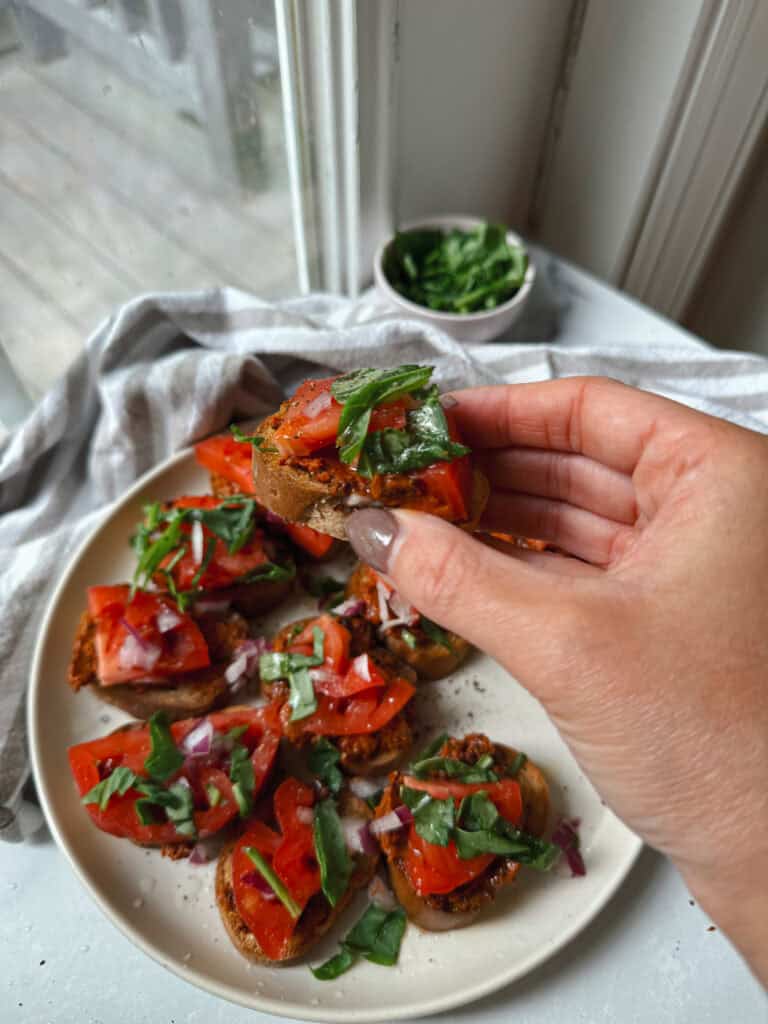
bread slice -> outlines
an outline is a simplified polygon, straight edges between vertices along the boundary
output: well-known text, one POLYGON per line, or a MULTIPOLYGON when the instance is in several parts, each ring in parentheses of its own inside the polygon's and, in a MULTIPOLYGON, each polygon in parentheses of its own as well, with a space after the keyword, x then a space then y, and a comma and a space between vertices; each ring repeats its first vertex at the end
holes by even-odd
POLYGON ((209 667, 186 673, 175 682, 167 684, 134 682, 107 686, 100 685, 95 643, 96 625, 87 610, 81 616, 75 638, 68 674, 69 685, 76 691, 86 685, 103 701, 118 707, 139 719, 148 719, 156 711, 164 711, 171 721, 203 715, 226 705, 231 699, 232 691, 224 676, 236 648, 248 637, 248 625, 242 617, 233 612, 225 619, 216 620, 205 616, 198 620, 208 645, 213 664, 209 667))
MULTIPOLYGON (((520 865, 508 858, 499 858, 482 875, 451 893, 440 895, 421 896, 413 889, 403 867, 403 838, 396 834, 390 836, 386 834, 382 837, 382 847, 385 855, 392 888, 410 920, 425 930, 434 931, 451 930, 471 925, 483 907, 493 900, 498 889, 513 882, 519 873, 520 865)), ((516 777, 520 785, 524 811, 521 828, 532 835, 541 836, 546 829, 549 817, 549 789, 543 773, 532 761, 526 760, 516 777)), ((396 792, 402 777, 393 775, 377 809, 377 816, 390 811, 399 800, 396 792)), ((493 749, 496 761, 511 764, 517 756, 517 750, 500 744, 488 745, 493 749)), ((472 742, 482 738, 473 736, 457 742, 472 742)))
MULTIPOLYGON (((231 941, 243 956, 256 963, 278 966, 303 956, 327 933, 350 904, 357 892, 368 885, 374 875, 379 856, 355 855, 353 873, 347 890, 335 907, 331 907, 322 892, 312 897, 303 912, 283 956, 278 960, 272 960, 264 955, 255 936, 247 926, 238 912, 234 895, 232 875, 232 852, 236 841, 231 841, 222 851, 217 864, 215 887, 216 900, 221 917, 231 941)), ((340 796, 339 812, 342 817, 351 816, 370 820, 372 813, 366 802, 347 791, 340 796)))
MULTIPOLYGON (((279 412, 264 420, 256 432, 265 439, 262 445, 253 449, 253 473, 254 495, 258 501, 273 513, 291 522, 301 523, 342 540, 347 540, 345 521, 353 511, 367 505, 406 508, 416 495, 410 478, 405 475, 374 478, 380 481, 387 479, 387 487, 378 487, 374 496, 367 480, 339 461, 315 457, 297 458, 286 461, 277 453, 271 441, 279 420, 279 412)), ((488 481, 479 470, 474 470, 470 520, 456 525, 472 530, 476 527, 489 495, 488 481)))

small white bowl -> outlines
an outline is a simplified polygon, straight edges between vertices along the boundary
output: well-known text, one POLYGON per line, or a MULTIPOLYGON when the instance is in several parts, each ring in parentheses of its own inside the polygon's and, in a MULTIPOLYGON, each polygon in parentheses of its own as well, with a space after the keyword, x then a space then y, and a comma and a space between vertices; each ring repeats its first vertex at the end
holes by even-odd
MULTIPOLYGON (((389 283, 384 272, 384 257, 395 238, 390 238, 379 246, 374 258, 374 279, 379 293, 383 299, 406 314, 438 327, 459 342, 472 344, 487 342, 500 336, 518 319, 526 303, 535 279, 535 268, 529 258, 528 265, 522 286, 513 297, 491 310, 464 314, 451 313, 433 310, 405 298, 389 283)), ((406 223, 400 230, 405 231, 421 228, 470 230, 484 223, 482 218, 458 215, 444 215, 406 223)), ((507 240, 525 248, 519 236, 511 231, 507 231, 507 240)))

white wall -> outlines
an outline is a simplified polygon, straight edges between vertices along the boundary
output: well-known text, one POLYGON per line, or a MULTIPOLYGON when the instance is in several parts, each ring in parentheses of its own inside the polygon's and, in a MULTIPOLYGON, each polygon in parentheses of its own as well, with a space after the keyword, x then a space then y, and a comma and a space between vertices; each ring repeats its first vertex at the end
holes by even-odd
POLYGON ((400 0, 398 106, 396 141, 396 214, 399 222, 425 214, 463 212, 500 219, 524 228, 554 88, 557 81, 571 5, 568 0, 400 0))
POLYGON ((538 235, 547 246, 607 279, 618 283, 639 217, 644 209, 653 175, 657 147, 664 145, 664 127, 704 0, 589 0, 585 21, 565 107, 563 125, 548 178, 538 235))
POLYGON ((686 326, 712 343, 727 348, 757 351, 768 355, 768 132, 762 142, 761 149, 741 195, 716 246, 686 317, 686 326))

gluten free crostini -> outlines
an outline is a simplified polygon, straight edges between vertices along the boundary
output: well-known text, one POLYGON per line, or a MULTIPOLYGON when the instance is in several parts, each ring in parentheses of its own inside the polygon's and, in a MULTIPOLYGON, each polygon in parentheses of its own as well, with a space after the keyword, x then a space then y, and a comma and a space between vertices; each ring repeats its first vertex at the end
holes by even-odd
POLYGON ((430 383, 433 367, 406 365, 390 369, 361 369, 339 377, 307 381, 274 414, 263 421, 253 438, 253 488, 256 498, 272 512, 289 521, 303 524, 346 540, 345 520, 354 509, 371 504, 425 511, 468 527, 478 520, 488 496, 488 481, 472 467, 469 448, 462 444, 450 411, 442 407, 436 386, 430 383))
POLYGON ((240 817, 250 816, 254 802, 271 778, 280 742, 280 720, 277 706, 257 708, 244 706, 172 724, 159 712, 147 723, 133 722, 103 737, 68 748, 69 765, 82 800, 95 826, 108 833, 144 846, 188 846, 215 834, 240 817))
POLYGON ((363 619, 345 618, 324 614, 312 619, 303 619, 284 627, 275 638, 273 652, 260 656, 260 675, 270 699, 280 698, 285 701, 282 712, 284 733, 288 741, 302 748, 323 737, 334 743, 339 751, 341 767, 351 775, 380 775, 399 763, 412 744, 412 733, 408 718, 409 704, 415 692, 411 670, 399 663, 385 649, 373 647, 370 626, 363 619))
POLYGON ((373 814, 367 804, 346 790, 337 798, 320 796, 316 788, 290 777, 277 787, 268 813, 247 821, 241 836, 223 849, 216 868, 216 898, 221 917, 231 940, 241 954, 254 962, 277 965, 304 955, 330 929, 358 891, 368 885, 376 869, 378 850, 374 843, 349 847, 349 831, 357 832, 373 814))
POLYGON ((457 634, 445 630, 421 614, 398 594, 390 584, 371 567, 359 562, 349 579, 346 590, 347 600, 342 607, 350 614, 361 615, 375 627, 384 644, 394 656, 412 668, 421 680, 438 680, 456 670, 464 661, 472 649, 470 644, 457 634))
POLYGON ((523 863, 543 871, 551 868, 560 851, 543 838, 549 814, 548 785, 540 769, 519 752, 476 734, 460 739, 441 738, 404 773, 393 773, 377 807, 375 823, 394 892, 410 919, 425 930, 446 930, 470 925, 484 905, 492 901, 500 888, 514 881, 523 863))

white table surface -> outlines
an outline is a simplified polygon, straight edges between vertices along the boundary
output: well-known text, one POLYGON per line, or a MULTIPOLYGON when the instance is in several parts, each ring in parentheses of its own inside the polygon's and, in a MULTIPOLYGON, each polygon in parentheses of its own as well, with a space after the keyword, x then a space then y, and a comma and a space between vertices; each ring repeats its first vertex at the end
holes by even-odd
MULTIPOLYGON (((480 1002, 437 1018, 463 1024, 500 1024, 513 1019, 518 1024, 614 1024, 767 1024, 768 999, 727 941, 693 902, 674 868, 656 853, 645 849, 624 886, 590 927, 553 959, 516 984, 480 1002)), ((77 880, 45 829, 23 844, 0 844, 0 1023, 5 1024, 232 1024, 278 1021, 273 1017, 228 1004, 185 983, 142 954, 105 919, 77 880)), ((536 293, 526 315, 508 340, 546 341, 562 344, 698 344, 690 335, 572 267, 534 250, 540 270, 536 293)))

